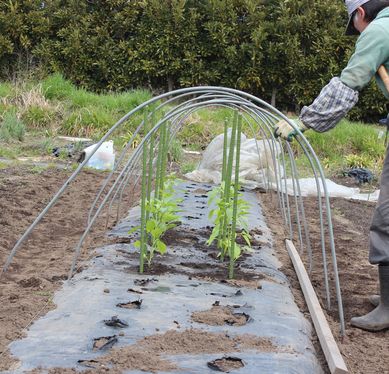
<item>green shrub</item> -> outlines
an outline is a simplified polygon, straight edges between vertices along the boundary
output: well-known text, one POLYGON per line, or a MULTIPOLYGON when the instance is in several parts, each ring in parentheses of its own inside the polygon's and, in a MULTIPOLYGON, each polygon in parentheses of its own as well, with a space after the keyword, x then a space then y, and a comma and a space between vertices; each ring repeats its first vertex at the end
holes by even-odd
MULTIPOLYGON (((46 99, 69 99, 76 108, 101 104, 101 100, 90 92, 75 89, 76 86, 95 92, 124 92, 137 87, 148 87, 159 92, 177 88, 204 85, 226 86, 247 91, 269 102, 273 100, 279 109, 297 111, 303 105, 310 104, 331 77, 339 75, 353 51, 353 42, 344 36, 347 14, 343 2, 330 0, 315 1, 305 0, 271 0, 264 2, 257 0, 210 0, 206 1, 190 0, 161 1, 155 0, 116 0, 97 2, 85 0, 64 2, 59 0, 0 1, 0 77, 14 77, 22 65, 31 69, 39 64, 48 72, 61 72, 43 82, 46 99), (69 79, 74 85, 63 79, 69 79)), ((350 119, 374 122, 386 112, 386 101, 376 86, 372 85, 362 92, 358 106, 350 113, 350 119)), ((116 109, 121 113, 135 104, 124 100, 116 109)), ((112 108, 108 97, 107 108, 112 108)))

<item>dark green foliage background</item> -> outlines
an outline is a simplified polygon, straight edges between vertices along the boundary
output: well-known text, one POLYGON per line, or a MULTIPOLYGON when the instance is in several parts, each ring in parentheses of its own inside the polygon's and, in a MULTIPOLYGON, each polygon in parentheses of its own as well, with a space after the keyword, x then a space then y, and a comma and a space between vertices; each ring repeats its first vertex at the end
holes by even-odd
MULTIPOLYGON (((0 2, 0 70, 3 78, 7 78, 22 66, 41 66, 48 72, 58 71, 77 84, 97 92, 125 90, 136 87, 145 87, 157 91, 200 85, 220 85, 244 90, 270 102, 273 96, 279 109, 295 111, 312 101, 331 77, 340 73, 352 52, 355 40, 344 36, 347 14, 342 0, 111 0, 5 0, 0 2)), ((374 84, 363 92, 360 102, 350 117, 355 120, 374 121, 386 112, 386 101, 374 84)))

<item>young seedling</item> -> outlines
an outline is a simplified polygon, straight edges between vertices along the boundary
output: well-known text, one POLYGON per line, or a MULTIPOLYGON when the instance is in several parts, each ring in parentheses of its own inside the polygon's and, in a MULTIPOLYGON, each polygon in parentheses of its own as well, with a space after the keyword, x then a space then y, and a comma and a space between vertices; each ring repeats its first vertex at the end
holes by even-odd
MULTIPOLYGON (((162 254, 166 253, 167 248, 162 238, 167 231, 177 226, 181 220, 177 213, 180 211, 178 205, 182 200, 176 198, 175 196, 174 185, 178 182, 174 175, 170 175, 166 179, 162 187, 159 191, 159 197, 154 196, 146 202, 145 207, 147 213, 149 217, 146 223, 145 232, 147 239, 147 250, 144 254, 144 260, 147 260, 149 267, 155 252, 162 254)), ((141 247, 141 241, 137 240, 134 245, 137 247, 141 247)))
POLYGON ((211 245, 217 239, 217 245, 220 251, 218 256, 223 260, 225 256, 230 256, 229 248, 233 247, 233 253, 232 257, 234 261, 240 257, 242 250, 250 251, 251 245, 250 239, 251 239, 248 227, 249 204, 242 198, 242 194, 238 191, 237 204, 237 209, 239 212, 239 216, 237 216, 236 225, 241 230, 239 234, 243 239, 246 244, 242 249, 236 242, 238 235, 236 232, 234 238, 232 232, 233 205, 234 191, 234 185, 230 186, 230 198, 227 203, 222 197, 225 186, 223 182, 220 186, 214 188, 209 194, 208 204, 215 207, 209 211, 209 219, 213 221, 214 226, 211 235, 207 242, 207 245, 211 245), (226 234, 224 237, 219 235, 226 226, 226 234), (232 247, 232 241, 236 244, 232 247), (225 226, 225 221, 228 224, 225 226))

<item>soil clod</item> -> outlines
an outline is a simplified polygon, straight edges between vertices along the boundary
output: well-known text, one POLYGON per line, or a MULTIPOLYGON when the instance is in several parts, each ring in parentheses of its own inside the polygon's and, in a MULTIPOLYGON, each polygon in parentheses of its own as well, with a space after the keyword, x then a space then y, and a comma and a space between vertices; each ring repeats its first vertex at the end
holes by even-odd
POLYGON ((229 356, 225 357, 211 361, 207 363, 207 366, 213 370, 223 372, 229 372, 232 370, 236 370, 241 368, 245 366, 243 360, 237 357, 229 356))
POLYGON ((27 279, 23 279, 18 282, 19 285, 24 288, 35 288, 40 286, 42 282, 41 281, 39 278, 33 277, 31 277, 27 279))

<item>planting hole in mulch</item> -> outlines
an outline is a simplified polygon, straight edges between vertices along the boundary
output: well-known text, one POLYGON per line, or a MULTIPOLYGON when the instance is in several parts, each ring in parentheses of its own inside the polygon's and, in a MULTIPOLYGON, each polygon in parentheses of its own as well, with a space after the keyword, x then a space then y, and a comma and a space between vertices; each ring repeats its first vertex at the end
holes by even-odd
POLYGON ((105 325, 112 327, 114 327, 123 328, 128 327, 128 323, 122 320, 121 320, 116 316, 112 316, 111 319, 107 320, 104 320, 105 325))
POLYGON ((143 293, 142 291, 131 288, 130 287, 127 291, 127 292, 139 294, 143 294, 143 293))
POLYGON ((207 366, 213 370, 223 372, 229 372, 232 370, 236 370, 241 368, 245 366, 243 360, 237 357, 228 356, 230 357, 225 357, 211 361, 207 363, 207 366))
POLYGON ((116 335, 112 335, 114 336, 103 337, 95 338, 93 344, 93 351, 99 351, 107 349, 112 347, 118 340, 116 335))
POLYGON ((143 299, 139 299, 139 300, 132 301, 125 303, 120 303, 116 304, 117 307, 129 309, 140 309, 142 304, 143 299))
POLYGON ((158 282, 158 279, 156 278, 148 278, 146 279, 135 279, 134 282, 135 285, 144 286, 145 286, 150 283, 153 282, 158 282))
POLYGON ((98 361, 94 360, 79 360, 76 362, 81 365, 88 368, 92 368, 95 369, 99 367, 100 365, 98 361))

